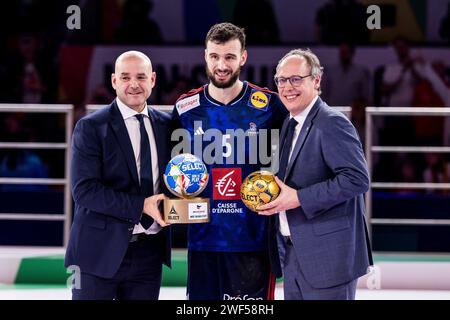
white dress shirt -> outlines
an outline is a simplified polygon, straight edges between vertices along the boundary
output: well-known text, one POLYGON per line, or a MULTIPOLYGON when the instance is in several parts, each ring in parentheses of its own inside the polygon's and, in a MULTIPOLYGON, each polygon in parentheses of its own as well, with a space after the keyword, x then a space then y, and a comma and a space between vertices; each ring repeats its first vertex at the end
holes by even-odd
MULTIPOLYGON (((128 107, 118 98, 116 98, 117 104, 125 123, 134 153, 139 181, 140 179, 140 144, 141 140, 140 131, 140 125, 139 121, 135 116, 139 113, 128 107)), ((148 136, 150 145, 151 153, 152 168, 153 186, 154 194, 158 194, 160 189, 159 177, 158 158, 155 137, 152 128, 151 122, 149 118, 147 104, 144 109, 140 113, 144 115, 144 123, 148 136)), ((135 225, 133 232, 135 234, 144 232, 147 234, 155 234, 161 230, 161 227, 155 221, 148 230, 144 229, 140 223, 135 225)))
MULTIPOLYGON (((316 96, 306 108, 300 113, 293 118, 299 123, 295 127, 292 145, 290 150, 288 164, 291 157, 297 141, 298 137, 306 118, 313 106, 316 102, 319 96, 316 96)), ((279 222, 280 224, 279 228, 280 232, 283 236, 291 236, 288 223, 286 215, 286 211, 279 212, 279 222)), ((292 115, 289 116, 292 118, 292 115)))

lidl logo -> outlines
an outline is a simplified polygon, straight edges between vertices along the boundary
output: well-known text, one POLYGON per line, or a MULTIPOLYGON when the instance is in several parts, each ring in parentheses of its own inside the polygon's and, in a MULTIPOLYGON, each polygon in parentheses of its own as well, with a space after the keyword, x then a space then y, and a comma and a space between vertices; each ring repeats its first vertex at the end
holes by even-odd
POLYGON ((265 111, 267 110, 270 98, 270 95, 265 93, 261 91, 258 91, 253 89, 248 103, 249 106, 257 109, 265 111))

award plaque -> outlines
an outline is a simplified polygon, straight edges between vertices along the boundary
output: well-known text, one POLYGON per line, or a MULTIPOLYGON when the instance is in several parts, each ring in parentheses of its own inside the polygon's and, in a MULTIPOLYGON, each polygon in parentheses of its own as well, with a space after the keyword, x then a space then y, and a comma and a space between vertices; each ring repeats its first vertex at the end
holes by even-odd
POLYGON ((172 224, 201 223, 209 222, 210 218, 210 202, 208 198, 195 197, 202 192, 207 185, 209 178, 205 164, 200 159, 193 155, 185 153, 176 156, 169 161, 164 176, 164 182, 171 193, 178 197, 178 198, 164 200, 164 218, 165 222, 172 224))

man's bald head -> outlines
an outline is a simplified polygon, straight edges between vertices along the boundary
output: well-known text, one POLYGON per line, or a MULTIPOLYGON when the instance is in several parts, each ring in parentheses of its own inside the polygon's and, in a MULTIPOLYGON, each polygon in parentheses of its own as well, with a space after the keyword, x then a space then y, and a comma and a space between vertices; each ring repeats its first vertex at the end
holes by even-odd
POLYGON ((146 64, 150 69, 150 72, 152 72, 152 66, 150 58, 148 56, 141 52, 132 50, 133 51, 128 51, 123 53, 116 59, 115 64, 115 73, 118 73, 118 70, 123 62, 124 61, 130 59, 135 59, 140 60, 146 64))
POLYGON ((116 60, 115 65, 115 72, 111 76, 112 86, 116 91, 118 99, 127 106, 140 113, 146 105, 146 101, 150 96, 156 80, 156 74, 152 70, 151 62, 148 56, 141 52, 137 51, 127 51, 119 56, 116 60))

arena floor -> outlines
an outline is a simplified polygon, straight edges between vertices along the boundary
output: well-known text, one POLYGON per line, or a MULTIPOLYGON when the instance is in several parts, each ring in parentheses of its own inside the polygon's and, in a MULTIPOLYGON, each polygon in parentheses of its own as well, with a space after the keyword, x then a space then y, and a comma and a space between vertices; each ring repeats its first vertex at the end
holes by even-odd
MULTIPOLYGON (((450 255, 440 254, 388 254, 374 253, 375 267, 369 274, 359 279, 356 300, 450 300, 450 255)), ((0 300, 67 300, 71 299, 71 293, 65 284, 68 275, 63 265, 64 253, 64 248, 52 248, 0 247, 0 300)), ((185 300, 186 262, 186 250, 174 250, 172 262, 173 266, 170 270, 165 268, 163 278, 163 285, 160 295, 160 300, 185 300)), ((276 286, 275 299, 283 300, 282 282, 278 281, 276 286)))
MULTIPOLYGON (((450 300, 450 290, 380 290, 358 289, 356 295, 356 300, 450 300)), ((71 296, 70 290, 63 287, 48 287, 37 286, 33 288, 29 286, 27 287, 0 285, 0 300, 69 300, 71 296)), ((185 300, 185 287, 163 287, 160 296, 160 300, 185 300)), ((276 300, 283 300, 283 294, 281 284, 276 289, 275 296, 276 300)))

